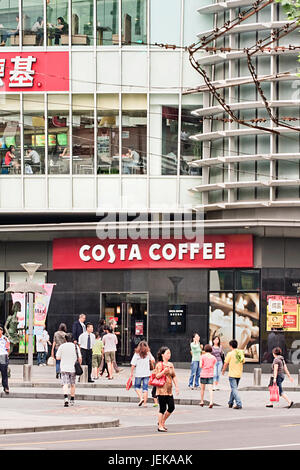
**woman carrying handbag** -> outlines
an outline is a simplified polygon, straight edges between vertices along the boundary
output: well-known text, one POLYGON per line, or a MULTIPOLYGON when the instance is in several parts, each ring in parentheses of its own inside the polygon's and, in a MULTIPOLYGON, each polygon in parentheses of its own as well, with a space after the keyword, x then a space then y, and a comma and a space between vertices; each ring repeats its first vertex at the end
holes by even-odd
POLYGON ((158 362, 150 381, 151 384, 156 386, 156 393, 159 404, 158 427, 158 432, 168 432, 165 423, 174 410, 175 408, 174 400, 172 392, 172 385, 174 381, 177 396, 179 393, 178 382, 173 364, 169 361, 171 356, 171 352, 169 348, 163 345, 158 352, 157 357, 158 362))
MULTIPOLYGON (((283 394, 282 383, 285 377, 285 373, 289 378, 292 383, 294 381, 289 372, 284 359, 282 355, 282 351, 278 346, 272 350, 272 353, 274 358, 272 366, 273 377, 271 377, 270 386, 272 386, 272 383, 277 385, 279 390, 279 395, 286 400, 288 404, 288 408, 291 408, 295 402, 289 400, 288 396, 284 392, 283 394)), ((265 406, 271 408, 274 406, 270 398, 270 403, 265 406)))

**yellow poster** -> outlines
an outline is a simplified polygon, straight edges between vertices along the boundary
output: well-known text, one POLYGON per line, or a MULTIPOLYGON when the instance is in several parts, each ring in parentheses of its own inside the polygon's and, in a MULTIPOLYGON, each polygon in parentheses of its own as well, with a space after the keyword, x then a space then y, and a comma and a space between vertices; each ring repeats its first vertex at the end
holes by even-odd
POLYGON ((284 322, 284 316, 282 312, 273 313, 269 311, 269 309, 267 306, 267 331, 271 331, 273 327, 274 328, 283 328, 284 322))

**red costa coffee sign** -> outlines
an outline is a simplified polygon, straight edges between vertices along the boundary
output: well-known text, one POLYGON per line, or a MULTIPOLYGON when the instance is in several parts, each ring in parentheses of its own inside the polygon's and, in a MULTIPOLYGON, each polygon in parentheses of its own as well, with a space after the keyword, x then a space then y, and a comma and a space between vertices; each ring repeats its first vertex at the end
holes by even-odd
POLYGON ((8 53, 0 51, 0 92, 35 91, 69 91, 69 56, 68 52, 61 51, 45 52, 22 52, 8 53))
POLYGON ((57 239, 53 241, 53 269, 129 269, 200 268, 206 268, 253 267, 253 242, 252 235, 227 235, 219 236, 205 236, 203 242, 183 240, 106 240, 102 241, 96 238, 84 238, 57 239))

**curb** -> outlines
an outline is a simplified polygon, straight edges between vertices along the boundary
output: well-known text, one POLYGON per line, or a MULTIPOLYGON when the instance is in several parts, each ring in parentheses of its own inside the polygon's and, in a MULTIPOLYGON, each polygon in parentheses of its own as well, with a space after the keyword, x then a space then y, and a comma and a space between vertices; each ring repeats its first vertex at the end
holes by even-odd
MULTIPOLYGON (((127 403, 133 403, 137 404, 137 400, 136 397, 122 396, 96 395, 92 395, 76 394, 76 401, 91 401, 127 403)), ((0 398, 4 398, 8 399, 12 398, 45 399, 62 399, 62 393, 55 393, 51 394, 47 393, 36 393, 12 392, 8 395, 1 391, 0 398)), ((180 405, 188 405, 199 406, 199 399, 181 399, 175 398, 174 400, 175 404, 180 405)), ((149 397, 148 402, 153 404, 153 399, 149 397)), ((210 403, 204 399, 204 404, 207 405, 210 403)), ((221 405, 214 403, 214 406, 221 406, 221 405)))
POLYGON ((40 426, 21 428, 14 428, 0 429, 0 435, 17 434, 39 432, 55 431, 64 430, 70 430, 87 429, 102 428, 119 427, 120 423, 119 424, 119 419, 115 419, 115 420, 100 422, 91 423, 71 424, 54 425, 44 426, 40 426))

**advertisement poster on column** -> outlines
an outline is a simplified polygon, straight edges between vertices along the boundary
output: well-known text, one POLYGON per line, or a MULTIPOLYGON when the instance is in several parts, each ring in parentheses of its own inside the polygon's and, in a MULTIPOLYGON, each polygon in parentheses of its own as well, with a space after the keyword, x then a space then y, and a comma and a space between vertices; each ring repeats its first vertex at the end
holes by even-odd
POLYGON ((275 296, 268 296, 267 299, 268 303, 267 310, 267 331, 271 331, 273 329, 281 329, 288 332, 291 331, 299 331, 300 327, 299 320, 299 306, 297 297, 285 296, 281 296, 277 295, 275 296))

